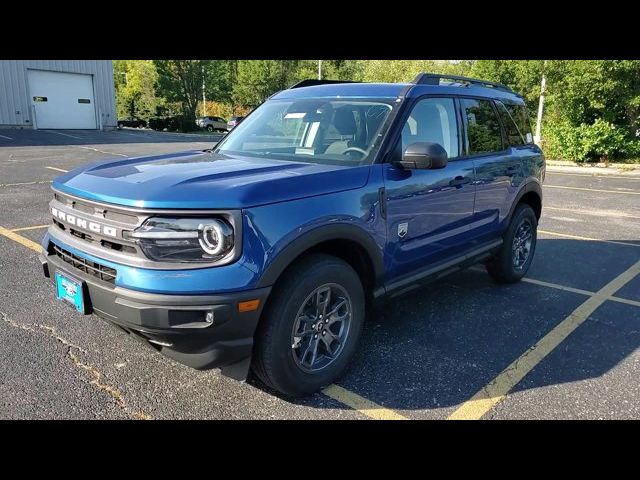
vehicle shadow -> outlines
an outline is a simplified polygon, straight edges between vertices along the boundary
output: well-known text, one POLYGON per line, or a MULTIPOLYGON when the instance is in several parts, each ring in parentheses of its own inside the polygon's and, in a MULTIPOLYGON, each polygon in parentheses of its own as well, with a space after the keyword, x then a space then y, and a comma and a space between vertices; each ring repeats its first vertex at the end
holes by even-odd
POLYGON ((81 145, 122 144, 151 143, 177 143, 200 142, 212 142, 212 145, 220 141, 225 135, 203 133, 183 134, 171 132, 161 132, 145 129, 125 129, 119 130, 104 131, 94 130, 46 130, 14 129, 4 130, 3 137, 0 137, 0 147, 56 146, 81 145))
MULTIPOLYGON (((582 304, 589 296, 525 282, 509 285, 497 285, 481 266, 476 266, 386 302, 370 313, 357 353, 348 370, 337 384, 387 408, 405 410, 435 410, 456 406, 466 401, 582 304)), ((608 301, 515 387, 515 392, 599 377, 611 370, 640 346, 640 307, 608 301)), ((639 257, 640 242, 632 240, 633 245, 608 244, 603 242, 556 239, 538 239, 536 256, 527 277, 585 290, 597 291, 636 262, 639 257)), ((317 396, 291 402, 324 409, 317 396)), ((640 302, 640 278, 636 276, 634 287, 626 297, 640 302)))

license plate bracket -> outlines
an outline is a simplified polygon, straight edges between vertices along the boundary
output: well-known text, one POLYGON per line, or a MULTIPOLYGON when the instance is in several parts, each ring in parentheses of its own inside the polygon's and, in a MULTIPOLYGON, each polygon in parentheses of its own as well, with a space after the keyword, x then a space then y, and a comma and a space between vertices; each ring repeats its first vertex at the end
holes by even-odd
POLYGON ((78 312, 85 314, 86 310, 85 305, 85 286, 83 282, 65 273, 58 271, 55 272, 56 294, 58 299, 73 306, 78 312))

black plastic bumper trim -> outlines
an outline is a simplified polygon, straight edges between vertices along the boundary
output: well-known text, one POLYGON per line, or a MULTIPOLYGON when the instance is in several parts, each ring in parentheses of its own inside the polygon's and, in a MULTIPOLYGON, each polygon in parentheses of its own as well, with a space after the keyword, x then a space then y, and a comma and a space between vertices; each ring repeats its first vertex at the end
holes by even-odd
POLYGON ((126 331, 149 340, 156 340, 154 347, 171 358, 197 369, 220 368, 234 378, 241 379, 247 375, 253 344, 253 337, 263 307, 272 287, 239 292, 209 295, 170 295, 141 292, 114 286, 77 271, 54 255, 42 256, 40 258, 45 276, 58 270, 72 274, 85 282, 87 290, 87 313, 93 313, 119 326, 126 331), (238 302, 260 298, 259 308, 251 312, 238 313, 238 302), (213 312, 213 323, 205 324, 204 319, 207 312, 213 312))

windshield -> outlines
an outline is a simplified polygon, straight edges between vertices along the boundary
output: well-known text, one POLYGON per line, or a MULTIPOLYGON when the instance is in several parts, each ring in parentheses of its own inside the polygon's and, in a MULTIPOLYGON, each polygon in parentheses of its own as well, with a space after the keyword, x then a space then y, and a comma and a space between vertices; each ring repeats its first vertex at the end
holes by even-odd
POLYGON ((246 155, 306 162, 356 166, 371 162, 383 132, 383 127, 391 109, 391 100, 367 99, 363 100, 332 98, 330 99, 274 100, 264 103, 234 129, 215 151, 220 153, 246 155))

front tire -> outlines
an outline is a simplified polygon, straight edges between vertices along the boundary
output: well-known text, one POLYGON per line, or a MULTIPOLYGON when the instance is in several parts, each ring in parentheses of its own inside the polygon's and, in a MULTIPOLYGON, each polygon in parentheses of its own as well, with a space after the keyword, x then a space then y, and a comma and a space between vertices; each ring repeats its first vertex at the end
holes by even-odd
POLYGON ((252 370, 266 385, 288 396, 297 397, 311 394, 332 383, 345 370, 355 351, 365 318, 365 296, 360 278, 350 265, 338 258, 323 254, 311 254, 294 263, 278 283, 265 310, 257 331, 252 363, 252 370))
POLYGON ((214 128, 210 125, 209 125, 206 127, 207 131, 212 132, 214 131, 214 128))
POLYGON ((497 283, 515 283, 525 276, 532 262, 537 241, 537 218, 532 208, 526 204, 519 204, 515 210, 508 228, 503 237, 504 241, 499 252, 486 267, 489 274, 497 283))

